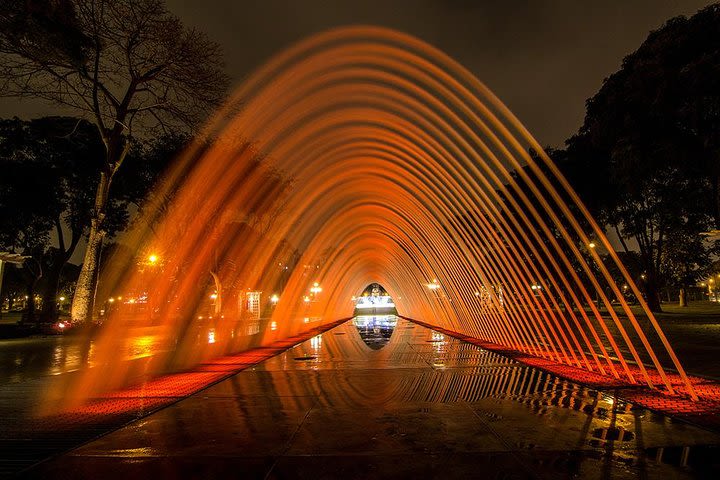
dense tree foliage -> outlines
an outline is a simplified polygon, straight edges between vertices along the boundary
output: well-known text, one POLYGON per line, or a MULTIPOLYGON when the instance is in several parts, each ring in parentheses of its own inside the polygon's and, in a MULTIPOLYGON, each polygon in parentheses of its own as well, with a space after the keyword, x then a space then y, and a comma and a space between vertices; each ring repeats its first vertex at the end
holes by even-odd
MULTIPOLYGON (((64 268, 91 225, 94 195, 102 165, 103 144, 95 126, 89 122, 75 118, 61 117, 47 117, 28 121, 16 119, 0 120, 0 170, 4 173, 0 178, 0 220, 4 228, 0 232, 0 249, 7 250, 31 256, 25 265, 24 275, 31 304, 37 286, 43 300, 43 317, 50 319, 55 316, 57 290, 64 268)), ((162 137, 148 145, 135 144, 128 155, 126 168, 118 175, 116 185, 109 200, 110 207, 105 222, 105 229, 111 236, 127 227, 130 205, 138 205, 177 150, 173 141, 162 137)))
POLYGON ((565 172, 598 216, 617 233, 626 249, 638 248, 645 277, 642 282, 651 308, 659 311, 659 289, 669 285, 683 286, 696 281, 707 269, 716 245, 704 241, 700 234, 720 226, 720 197, 718 189, 720 178, 720 4, 703 9, 691 18, 679 17, 670 20, 660 29, 651 33, 639 49, 624 59, 621 70, 605 80, 599 92, 587 102, 587 114, 580 132, 568 141, 568 150, 558 155, 565 172))
POLYGON ((227 86, 218 45, 196 30, 187 28, 167 11, 162 0, 0 0, 0 95, 39 98, 70 108, 95 124, 104 148, 98 159, 100 166, 95 189, 85 256, 73 303, 73 318, 87 321, 92 311, 92 302, 103 239, 108 232, 106 221, 112 207, 109 203, 111 186, 132 145, 132 140, 139 132, 176 130, 194 126, 222 101, 227 86))

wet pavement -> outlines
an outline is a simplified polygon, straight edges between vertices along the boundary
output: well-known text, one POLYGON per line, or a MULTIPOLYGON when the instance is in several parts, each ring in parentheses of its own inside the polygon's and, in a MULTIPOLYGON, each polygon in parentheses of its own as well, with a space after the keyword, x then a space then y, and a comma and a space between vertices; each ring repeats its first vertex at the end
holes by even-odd
POLYGON ((392 319, 360 318, 342 325, 175 404, 25 472, 27 478, 549 478, 716 478, 720 470, 720 435, 622 402, 609 393, 583 387, 401 319, 391 332, 392 319))

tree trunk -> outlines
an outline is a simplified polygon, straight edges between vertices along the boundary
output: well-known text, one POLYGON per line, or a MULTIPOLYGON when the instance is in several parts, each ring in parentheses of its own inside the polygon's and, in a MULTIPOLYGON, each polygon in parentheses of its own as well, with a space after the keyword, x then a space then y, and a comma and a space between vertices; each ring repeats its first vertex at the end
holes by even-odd
POLYGON ((55 255, 52 266, 45 271, 44 276, 45 283, 41 293, 43 308, 39 319, 43 322, 54 322, 58 318, 57 299, 57 295, 60 277, 63 268, 65 264, 64 255, 55 255))
POLYGON ((715 227, 720 229, 720 175, 716 174, 711 176, 712 189, 713 201, 712 203, 713 207, 713 216, 715 220, 715 227))
POLYGON ((28 323, 32 323, 36 321, 36 308, 34 294, 35 296, 35 287, 37 280, 35 280, 27 284, 26 289, 26 293, 27 297, 26 306, 27 312, 24 320, 28 323))
POLYGON ((102 171, 96 194, 95 204, 86 251, 73 298, 71 310, 71 317, 74 322, 84 323, 91 319, 94 301, 95 288, 99 266, 99 259, 104 233, 102 224, 105 216, 105 209, 109 196, 110 174, 102 171))
POLYGON ((659 293, 657 287, 654 282, 649 279, 648 280, 645 285, 646 301, 651 312, 656 313, 661 313, 662 311, 659 293))
POLYGON ((83 263, 77 282, 71 309, 71 315, 73 322, 85 323, 91 319, 94 303, 95 288, 99 266, 99 261, 101 246, 103 241, 104 233, 98 226, 97 220, 93 218, 83 263))
POLYGON ((107 151, 106 162, 106 170, 101 172, 95 198, 95 202, 88 239, 88 243, 72 303, 71 314, 73 322, 83 323, 90 320, 93 312, 95 294, 100 264, 100 254, 105 232, 103 226, 112 178, 122 163, 130 147, 130 143, 123 134, 122 121, 119 121, 107 137, 103 136, 107 151))
POLYGON ((679 306, 682 307, 687 307, 687 305, 686 292, 684 288, 680 288, 679 293, 679 306))

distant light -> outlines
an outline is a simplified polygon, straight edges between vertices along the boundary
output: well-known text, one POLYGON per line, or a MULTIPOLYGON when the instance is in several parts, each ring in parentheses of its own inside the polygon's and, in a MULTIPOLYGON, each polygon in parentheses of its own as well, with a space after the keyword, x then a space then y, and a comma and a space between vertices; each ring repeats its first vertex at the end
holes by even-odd
POLYGON ((273 294, 270 299, 270 300, 273 304, 277 304, 279 300, 279 296, 277 294, 273 294))
POLYGON ((210 295, 210 298, 213 299, 217 299, 218 295, 215 293, 214 293, 210 295))
POLYGON ((115 299, 111 297, 111 298, 108 299, 109 304, 110 303, 114 303, 115 299))
POLYGON ((155 264, 158 260, 158 256, 154 254, 152 254, 148 256, 148 262, 152 264, 155 264))
POLYGON ((432 282, 427 284, 427 287, 431 290, 435 290, 440 288, 440 286, 436 278, 435 280, 434 278, 432 282))
POLYGON ((588 245, 588 247, 592 249, 596 248, 596 244, 594 242, 590 242, 588 245))
POLYGON ((65 297, 64 296, 60 296, 62 297, 59 297, 59 299, 61 302, 65 301, 65 297))
POLYGON ((303 300, 305 303, 309 303, 310 302, 310 298, 307 296, 305 296, 303 300))
POLYGON ((480 296, 480 292, 479 291, 475 291, 474 294, 476 296, 480 296))
POLYGON ((60 322, 59 324, 58 322, 58 328, 63 329, 67 326, 65 324, 64 322, 60 322))

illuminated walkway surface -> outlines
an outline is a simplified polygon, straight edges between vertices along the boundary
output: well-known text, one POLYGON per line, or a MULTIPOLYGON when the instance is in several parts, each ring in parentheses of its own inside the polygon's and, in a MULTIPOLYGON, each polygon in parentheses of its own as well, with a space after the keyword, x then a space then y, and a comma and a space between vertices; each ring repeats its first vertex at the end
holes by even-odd
POLYGON ((688 478, 714 476, 720 464, 720 435, 615 400, 611 394, 579 386, 401 319, 384 347, 378 334, 366 345, 353 322, 348 322, 175 404, 26 472, 29 477, 50 478, 476 478, 637 478, 688 478))

